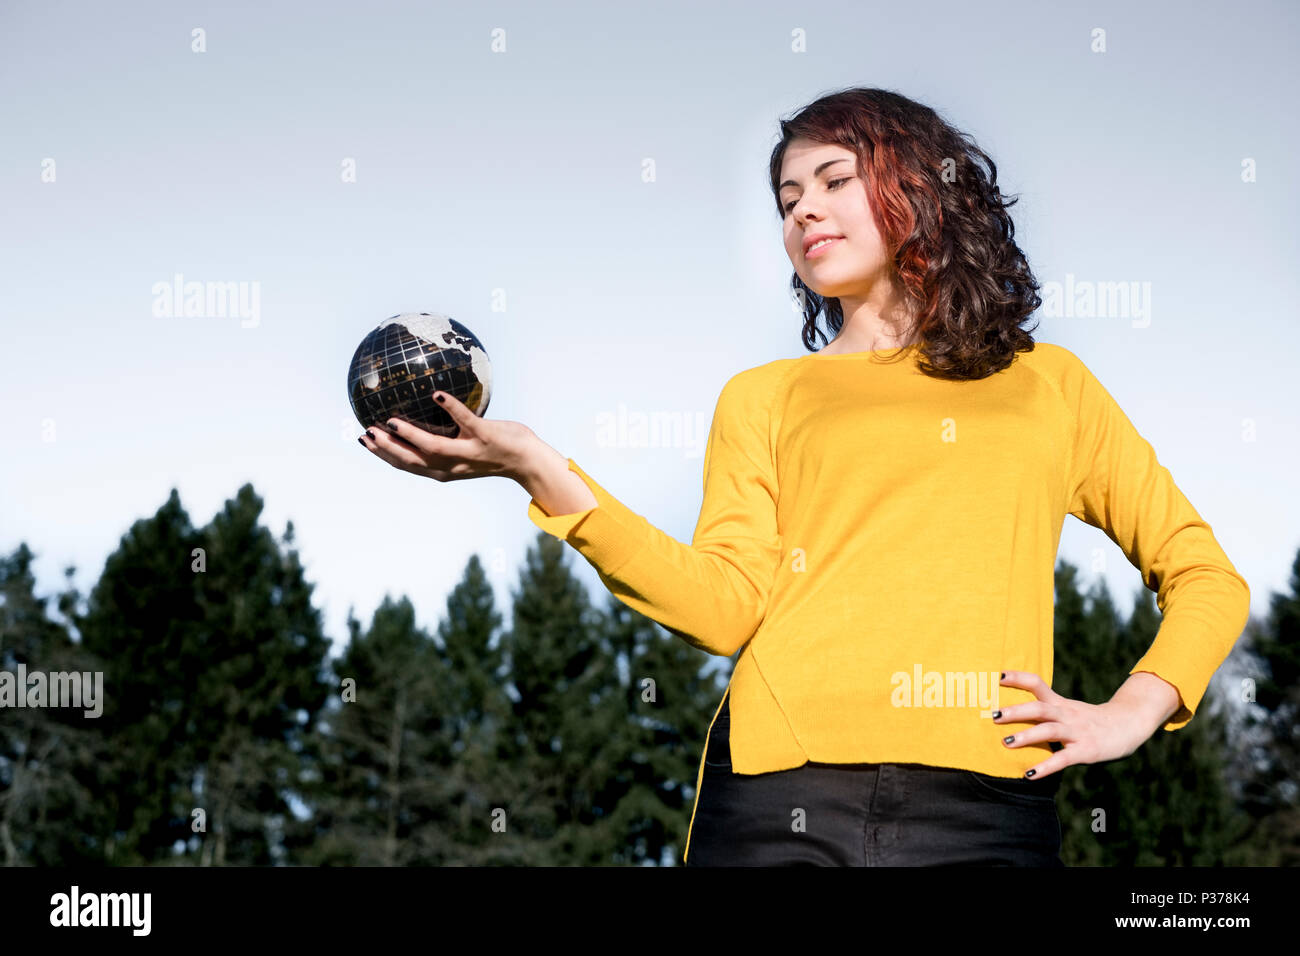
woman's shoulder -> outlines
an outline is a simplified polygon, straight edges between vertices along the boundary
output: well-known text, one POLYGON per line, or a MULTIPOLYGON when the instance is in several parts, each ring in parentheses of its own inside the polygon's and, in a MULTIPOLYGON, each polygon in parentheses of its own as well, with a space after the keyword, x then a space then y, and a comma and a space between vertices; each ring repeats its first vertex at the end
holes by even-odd
POLYGON ((1017 353, 1017 360, 1047 381, 1076 418, 1089 410, 1110 404, 1113 399, 1089 366, 1069 348, 1054 343, 1036 342, 1034 349, 1028 352, 1017 353))
POLYGON ((1062 368, 1078 365, 1081 361, 1076 354, 1064 346, 1049 342, 1035 341, 1033 349, 1025 352, 1018 352, 1016 357, 1041 367, 1062 368))
POLYGON ((770 361, 734 373, 725 381, 724 388, 749 389, 763 389, 769 387, 773 381, 782 379, 797 367, 800 358, 783 358, 770 361))
POLYGON ((1015 353, 1015 362, 1020 363, 1052 381, 1058 388, 1077 381, 1083 373, 1087 373, 1087 368, 1079 357, 1067 347, 1053 343, 1036 341, 1032 350, 1015 353))
POLYGON ((1074 351, 1059 344, 1038 342, 1032 353, 1023 353, 1029 356, 1028 360, 1034 367, 1051 376, 1068 390, 1082 388, 1088 388, 1098 384, 1098 380, 1090 365, 1091 359, 1087 361, 1074 351))
POLYGON ((764 410, 770 411, 776 397, 784 392, 786 378, 798 367, 798 359, 778 359, 732 373, 724 382, 718 397, 718 406, 742 414, 752 414, 764 410))

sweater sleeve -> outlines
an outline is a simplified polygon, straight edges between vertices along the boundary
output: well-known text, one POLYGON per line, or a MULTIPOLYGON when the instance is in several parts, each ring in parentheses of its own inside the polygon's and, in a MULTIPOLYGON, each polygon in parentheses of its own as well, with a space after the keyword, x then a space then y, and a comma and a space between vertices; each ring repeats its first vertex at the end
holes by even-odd
POLYGON ((1243 631, 1249 616, 1249 589, 1216 540, 1211 529, 1177 487, 1171 475, 1110 394, 1080 360, 1071 355, 1063 376, 1063 393, 1076 419, 1069 512, 1086 523, 1104 530, 1142 574, 1144 585, 1156 593, 1163 619, 1151 646, 1129 673, 1150 672, 1173 685, 1180 695, 1180 706, 1163 726, 1167 732, 1182 728, 1192 719, 1213 675, 1243 631))
POLYGON ((536 526, 573 546, 595 568, 607 589, 621 602, 658 623, 693 646, 714 655, 731 656, 752 637, 763 619, 782 550, 776 522, 776 487, 769 437, 771 393, 755 387, 755 381, 741 373, 727 382, 719 398, 705 449, 702 505, 691 546, 677 541, 622 504, 569 459, 569 469, 580 477, 596 497, 596 507, 568 515, 550 516, 532 499, 527 514, 536 526))

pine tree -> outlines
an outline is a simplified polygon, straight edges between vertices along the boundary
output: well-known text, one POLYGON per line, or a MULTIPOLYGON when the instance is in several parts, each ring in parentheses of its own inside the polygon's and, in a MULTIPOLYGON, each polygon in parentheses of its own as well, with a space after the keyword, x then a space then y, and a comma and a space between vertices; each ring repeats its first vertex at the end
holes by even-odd
MULTIPOLYGON (((1226 855, 1243 834, 1245 821, 1234 804, 1227 783, 1225 757, 1227 746, 1224 706, 1211 687, 1203 697, 1191 722, 1172 733, 1160 727, 1138 750, 1115 768, 1118 773, 1127 770, 1136 790, 1134 808, 1141 815, 1141 825, 1134 828, 1130 864, 1140 866, 1223 866, 1226 855)), ((1130 668, 1149 648, 1158 631, 1162 619, 1151 591, 1142 588, 1135 596, 1133 612, 1119 634, 1123 662, 1130 668)))
POLYGON ((193 563, 201 541, 173 488, 166 503, 150 518, 137 520, 123 536, 88 595, 86 613, 74 617, 85 647, 104 662, 106 703, 99 727, 112 745, 114 759, 103 766, 96 788, 112 819, 103 835, 105 861, 115 865, 140 865, 174 859, 174 845, 191 837, 183 794, 193 768, 191 710, 205 658, 200 645, 204 617, 197 601, 193 563))
POLYGON ((1254 686, 1253 700, 1242 701, 1243 719, 1235 726, 1233 767, 1243 810, 1251 819, 1249 834, 1243 841, 1243 852, 1257 865, 1300 866, 1300 552, 1292 563, 1289 592, 1270 595, 1269 610, 1262 622, 1253 620, 1248 624, 1241 661, 1254 686))
POLYGON ((725 689, 717 668, 706 670, 708 656, 610 595, 607 607, 608 635, 623 678, 626 711, 624 718, 632 731, 621 773, 627 776, 627 795, 618 805, 614 821, 623 845, 614 859, 629 864, 679 865, 682 861, 695 795, 697 773, 710 722, 725 689))
POLYGON ((297 825, 291 837, 294 861, 312 865, 437 866, 455 858, 448 836, 452 816, 446 798, 445 768, 452 758, 440 706, 437 651, 430 636, 415 624, 413 607, 406 597, 396 601, 386 596, 364 634, 355 618, 349 617, 350 642, 334 665, 340 692, 323 718, 309 750, 318 757, 318 782, 303 792, 312 812, 307 841, 297 825))
POLYGON ((500 736, 513 719, 512 701, 506 692, 504 653, 497 633, 503 619, 495 607, 495 596, 477 554, 470 556, 461 580, 446 599, 447 615, 440 623, 437 633, 438 679, 436 702, 443 722, 447 763, 439 769, 443 785, 440 796, 447 803, 449 819, 445 828, 446 862, 452 865, 478 865, 492 860, 496 851, 490 827, 494 796, 508 792, 510 776, 501 776, 502 764, 496 757, 500 736))
MULTIPOLYGON (((1069 865, 1121 866, 1220 865, 1242 821, 1234 812, 1224 772, 1225 725, 1212 694, 1207 692, 1192 722, 1172 733, 1159 729, 1128 758, 1066 768, 1057 800, 1063 833, 1062 859, 1069 865)), ((1086 599, 1078 590, 1076 569, 1062 561, 1056 572, 1054 691, 1066 697, 1095 704, 1107 702, 1128 678, 1128 671, 1149 648, 1161 619, 1148 590, 1139 591, 1128 623, 1123 623, 1103 581, 1086 599)))
MULTIPOLYGON (((95 781, 102 769, 115 756, 87 699, 85 708, 16 707, 17 699, 5 701, 0 722, 0 866, 56 866, 104 864, 105 848, 101 835, 108 825, 95 781)), ((48 617, 45 598, 37 598, 31 566, 35 556, 24 541, 9 557, 0 557, 0 668, 12 683, 13 693, 27 695, 28 687, 18 681, 20 663, 27 674, 102 673, 102 664, 71 637, 66 627, 48 617)))
POLYGON ((195 691, 187 708, 187 743, 192 772, 182 798, 188 819, 194 809, 203 809, 207 830, 189 844, 198 865, 266 865, 283 861, 282 836, 293 814, 289 801, 303 774, 303 739, 331 690, 326 678, 329 645, 293 542, 292 522, 279 543, 260 523, 263 502, 246 483, 201 532, 205 562, 195 577, 197 601, 202 615, 196 642, 187 646, 184 662, 195 691))
POLYGON ((625 712, 615 662, 601 643, 602 615, 592 607, 584 587, 572 574, 565 560, 565 543, 540 531, 535 544, 527 552, 518 590, 513 596, 512 625, 503 640, 512 692, 511 718, 499 739, 496 757, 505 790, 493 796, 494 827, 505 823, 505 831, 493 830, 491 862, 518 865, 596 865, 614 862, 620 838, 608 825, 609 805, 619 795, 609 793, 610 779, 623 759, 625 712))

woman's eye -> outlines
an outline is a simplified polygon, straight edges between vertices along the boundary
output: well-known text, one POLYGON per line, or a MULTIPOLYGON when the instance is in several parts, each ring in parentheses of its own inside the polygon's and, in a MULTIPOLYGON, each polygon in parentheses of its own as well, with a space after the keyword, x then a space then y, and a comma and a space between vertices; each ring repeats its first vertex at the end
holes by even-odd
MULTIPOLYGON (((828 188, 833 190, 839 188, 839 186, 849 181, 852 177, 833 180, 828 183, 828 188)), ((785 205, 784 210, 786 214, 790 213, 797 200, 792 200, 785 205)))

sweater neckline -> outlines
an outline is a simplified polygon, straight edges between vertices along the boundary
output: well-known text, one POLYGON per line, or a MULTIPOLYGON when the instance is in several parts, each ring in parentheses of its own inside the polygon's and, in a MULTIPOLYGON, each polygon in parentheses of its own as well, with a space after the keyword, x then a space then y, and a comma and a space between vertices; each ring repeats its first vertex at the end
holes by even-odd
POLYGON ((914 348, 917 343, 912 343, 908 345, 874 350, 842 353, 824 354, 820 352, 813 352, 800 357, 800 359, 819 359, 824 360, 845 359, 892 354, 899 354, 914 348))

